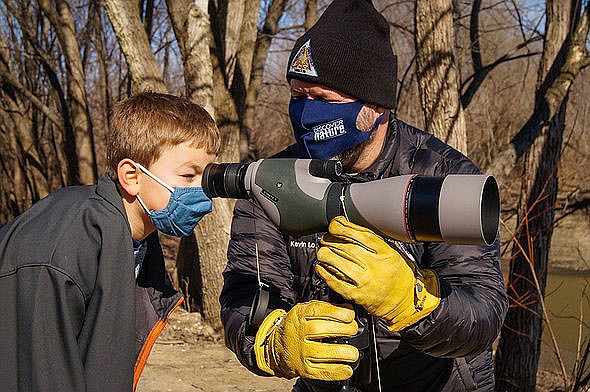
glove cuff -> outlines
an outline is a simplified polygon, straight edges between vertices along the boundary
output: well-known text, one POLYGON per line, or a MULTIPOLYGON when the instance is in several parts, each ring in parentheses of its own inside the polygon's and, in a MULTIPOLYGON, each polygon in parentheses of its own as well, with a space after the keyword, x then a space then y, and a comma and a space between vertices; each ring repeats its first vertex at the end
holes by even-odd
POLYGON ((275 371, 272 367, 272 362, 274 362, 271 357, 272 355, 272 335, 277 326, 282 320, 287 313, 281 309, 276 309, 266 316, 257 331, 254 344, 254 350, 257 364, 260 369, 271 375, 277 375, 275 371))
POLYGON ((417 274, 414 286, 414 292, 413 305, 408 306, 404 311, 390 319, 386 317, 389 322, 388 328, 394 332, 398 332, 424 318, 437 308, 440 303, 440 286, 438 277, 434 271, 425 269, 426 270, 419 270, 417 274))

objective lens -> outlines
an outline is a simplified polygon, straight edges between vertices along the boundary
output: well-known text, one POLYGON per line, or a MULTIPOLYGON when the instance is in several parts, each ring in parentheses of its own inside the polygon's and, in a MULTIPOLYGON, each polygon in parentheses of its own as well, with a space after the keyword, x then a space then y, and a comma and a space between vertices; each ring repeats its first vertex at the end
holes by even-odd
POLYGON ((249 197, 245 187, 245 175, 249 164, 241 163, 227 163, 217 164, 213 163, 206 166, 203 173, 202 184, 203 189, 206 195, 211 198, 215 197, 244 199, 249 197))
POLYGON ((493 243, 498 232, 500 207, 500 201, 499 188, 494 177, 491 176, 486 179, 482 192, 482 202, 481 214, 482 230, 483 236, 487 244, 493 243))

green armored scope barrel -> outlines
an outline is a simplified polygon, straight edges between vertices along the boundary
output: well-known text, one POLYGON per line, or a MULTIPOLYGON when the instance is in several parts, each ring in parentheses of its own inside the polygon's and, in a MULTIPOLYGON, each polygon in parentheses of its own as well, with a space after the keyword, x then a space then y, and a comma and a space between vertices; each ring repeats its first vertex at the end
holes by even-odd
POLYGON ((492 175, 454 175, 440 176, 404 175, 363 183, 352 183, 343 179, 340 162, 331 160, 282 159, 262 159, 249 164, 235 163, 211 164, 206 167, 203 176, 203 187, 208 197, 251 198, 256 200, 274 224, 283 231, 296 236, 326 231, 331 219, 339 215, 346 215, 352 222, 362 225, 393 239, 406 242, 427 241, 442 241, 454 244, 488 245, 494 242, 498 231, 500 203, 497 183, 492 175))

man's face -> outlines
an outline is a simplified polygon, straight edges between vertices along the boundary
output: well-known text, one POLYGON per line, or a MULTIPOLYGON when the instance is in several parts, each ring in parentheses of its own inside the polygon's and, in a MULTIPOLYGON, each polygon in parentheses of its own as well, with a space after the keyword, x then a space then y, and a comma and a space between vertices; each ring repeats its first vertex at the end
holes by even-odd
MULTIPOLYGON (((333 103, 348 103, 358 101, 355 98, 329 87, 323 85, 295 79, 292 79, 290 83, 290 90, 292 98, 305 98, 333 103)), ((370 104, 365 104, 359 113, 356 120, 356 126, 359 130, 367 132, 370 131, 380 115, 384 113, 386 109, 370 104)), ((344 172, 350 172, 355 171, 353 168, 365 150, 366 146, 373 142, 374 134, 371 137, 360 144, 349 149, 332 158, 341 160, 344 172)))
MULTIPOLYGON (((202 148, 196 148, 189 141, 170 148, 164 151, 158 159, 148 167, 148 170, 161 180, 173 187, 200 187, 202 178, 203 171, 206 165, 213 162, 216 156, 207 152, 202 148)), ((141 180, 141 188, 140 195, 147 207, 153 210, 161 210, 165 208, 171 196, 171 192, 147 175, 142 175, 141 180)))

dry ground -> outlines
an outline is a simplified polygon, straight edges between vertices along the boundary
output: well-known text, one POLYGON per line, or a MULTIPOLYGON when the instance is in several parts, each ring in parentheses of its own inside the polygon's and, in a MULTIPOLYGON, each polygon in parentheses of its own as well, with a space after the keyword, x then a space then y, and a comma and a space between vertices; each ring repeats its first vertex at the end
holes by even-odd
POLYGON ((160 336, 153 349, 137 388, 137 392, 198 392, 275 391, 290 391, 293 381, 284 380, 271 377, 260 377, 253 374, 241 365, 232 352, 226 348, 220 336, 211 329, 201 323, 199 313, 188 313, 181 308, 172 313, 169 323, 160 336))
MULTIPOLYGON (((233 353, 225 347, 219 335, 202 323, 198 313, 188 313, 182 309, 177 309, 172 315, 169 323, 160 336, 153 349, 137 388, 137 392, 234 392, 241 391, 246 392, 290 391, 294 381, 256 376, 240 365, 233 353)), ((560 387, 560 379, 556 373, 543 368, 539 373, 537 391, 548 392, 560 387)), ((548 360, 542 360, 541 366, 548 360)))

